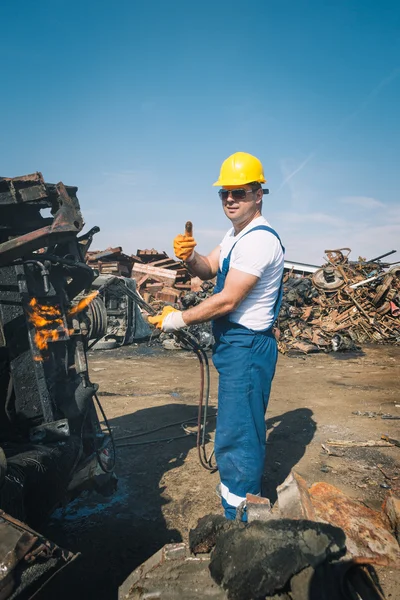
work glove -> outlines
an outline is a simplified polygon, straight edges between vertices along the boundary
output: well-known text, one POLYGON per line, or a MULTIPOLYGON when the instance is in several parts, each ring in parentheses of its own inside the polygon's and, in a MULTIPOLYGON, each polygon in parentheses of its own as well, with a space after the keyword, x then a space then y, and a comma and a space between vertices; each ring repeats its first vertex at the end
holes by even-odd
POLYGON ((177 310, 170 306, 165 306, 160 314, 153 317, 148 317, 148 321, 164 332, 168 333, 172 333, 181 329, 187 325, 183 319, 182 312, 177 310))
POLYGON ((194 258, 194 248, 196 247, 197 243, 192 236, 185 235, 181 235, 176 236, 173 243, 174 248, 174 252, 177 258, 183 261, 188 262, 194 258))

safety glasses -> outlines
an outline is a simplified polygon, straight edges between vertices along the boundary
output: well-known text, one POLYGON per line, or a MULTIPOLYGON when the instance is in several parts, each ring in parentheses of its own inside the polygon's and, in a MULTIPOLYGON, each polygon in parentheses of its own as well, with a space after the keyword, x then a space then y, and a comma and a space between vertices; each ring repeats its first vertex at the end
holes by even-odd
POLYGON ((253 191, 251 190, 247 190, 243 188, 236 188, 238 189, 228 190, 222 189, 218 191, 221 201, 226 201, 231 194, 232 199, 236 201, 243 200, 245 199, 247 194, 253 193, 253 191))

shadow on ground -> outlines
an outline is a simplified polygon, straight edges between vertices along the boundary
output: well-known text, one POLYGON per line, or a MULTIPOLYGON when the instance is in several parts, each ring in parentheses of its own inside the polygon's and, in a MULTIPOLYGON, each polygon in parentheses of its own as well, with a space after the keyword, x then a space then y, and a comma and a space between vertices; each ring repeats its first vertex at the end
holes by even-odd
POLYGON ((276 489, 286 478, 303 456, 306 450, 307 446, 313 439, 317 426, 313 418, 313 414, 312 410, 305 408, 299 408, 268 419, 266 421, 268 433, 267 441, 266 458, 264 470, 262 490, 264 496, 268 497, 274 503, 277 498, 276 489))
MULTIPOLYGON (((183 435, 183 431, 179 424, 143 436, 121 440, 119 444, 134 443, 138 445, 119 448, 116 472, 119 480, 117 492, 108 498, 92 492, 78 498, 63 510, 59 509, 42 533, 64 548, 81 553, 81 557, 45 587, 39 596, 39 600, 81 600, 91 598, 98 600, 116 600, 119 586, 134 569, 165 544, 182 540, 179 531, 168 528, 162 513, 163 506, 168 503, 168 491, 164 488, 163 477, 166 473, 183 465, 188 453, 195 445, 195 436, 174 440, 170 438, 183 435), (166 438, 172 441, 157 441, 166 438), (154 440, 153 444, 142 443, 154 440)), ((283 482, 291 470, 300 461, 317 428, 310 409, 298 409, 267 419, 267 426, 269 431, 263 493, 274 502, 276 498, 276 486, 283 482)), ((110 420, 110 424, 117 439, 133 433, 142 433, 173 423, 189 421, 197 416, 197 406, 175 403, 146 409, 110 420)))
MULTIPOLYGON (((181 537, 176 529, 168 529, 162 513, 162 506, 170 501, 162 495, 164 488, 160 483, 165 473, 182 465, 190 449, 194 447, 196 438, 192 436, 174 441, 148 444, 142 442, 183 435, 182 427, 176 426, 120 443, 140 442, 140 444, 119 449, 116 472, 119 480, 117 492, 107 499, 97 494, 91 493, 77 499, 63 511, 59 510, 43 532, 56 543, 75 552, 81 552, 82 556, 49 584, 40 595, 40 600, 72 600, 81 600, 91 598, 98 600, 112 600, 117 598, 118 587, 135 568, 165 544, 180 541, 181 537)), ((197 406, 181 404, 169 404, 162 406, 145 409, 111 420, 110 424, 116 437, 143 432, 178 421, 187 421, 197 416, 197 406)))

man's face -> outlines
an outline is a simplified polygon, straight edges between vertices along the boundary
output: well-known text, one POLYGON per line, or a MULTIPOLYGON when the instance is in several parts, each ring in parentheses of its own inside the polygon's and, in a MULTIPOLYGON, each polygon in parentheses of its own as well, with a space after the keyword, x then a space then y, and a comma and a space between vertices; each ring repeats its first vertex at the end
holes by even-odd
POLYGON ((260 209, 263 191, 260 189, 255 192, 252 191, 252 187, 248 184, 240 186, 224 186, 223 190, 229 192, 227 198, 222 199, 222 203, 225 215, 229 218, 234 225, 251 220, 260 209), (238 189, 243 189, 247 191, 245 198, 235 200, 231 192, 238 189))

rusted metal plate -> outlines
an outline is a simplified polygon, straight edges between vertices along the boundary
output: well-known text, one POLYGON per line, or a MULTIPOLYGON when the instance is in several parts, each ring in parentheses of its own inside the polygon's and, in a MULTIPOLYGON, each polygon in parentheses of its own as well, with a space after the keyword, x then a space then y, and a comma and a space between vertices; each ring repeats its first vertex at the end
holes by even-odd
POLYGON ((75 238, 84 225, 82 217, 76 203, 69 195, 64 185, 60 183, 55 186, 57 195, 57 204, 55 207, 54 219, 51 225, 41 228, 7 241, 0 244, 0 266, 7 265, 12 261, 28 253, 50 245, 55 242, 59 242, 71 238, 75 238))
POLYGON ((0 598, 5 599, 11 596, 18 597, 20 592, 25 594, 28 588, 32 598, 36 591, 44 585, 45 581, 50 579, 58 571, 71 562, 78 556, 57 546, 33 530, 24 523, 12 517, 0 509, 0 598))
POLYGON ((118 596, 119 600, 174 600, 178 598, 196 600, 202 600, 206 597, 217 600, 227 600, 227 594, 220 586, 215 583, 211 577, 209 569, 210 556, 195 557, 191 555, 186 544, 180 543, 178 544, 169 544, 165 546, 132 572, 119 589, 118 596))
POLYGON ((400 546, 390 530, 391 527, 389 521, 384 513, 375 511, 350 498, 334 486, 324 482, 314 484, 309 490, 311 500, 318 520, 323 521, 342 528, 346 535, 346 542, 348 558, 352 558, 355 562, 360 563, 388 566, 400 565, 400 546))
POLYGON ((400 545, 400 499, 395 496, 391 491, 383 504, 383 510, 387 516, 390 522, 392 528, 395 534, 397 540, 400 545))
POLYGON ((47 198, 48 194, 42 174, 38 172, 36 173, 13 178, 0 178, 0 206, 23 203, 36 202, 47 198))
POLYGON ((278 503, 280 516, 284 518, 295 519, 300 519, 317 520, 312 502, 304 479, 296 473, 292 471, 282 484, 277 487, 278 503))
POLYGON ((333 291, 339 289, 345 285, 345 281, 343 276, 338 269, 334 269, 331 265, 318 270, 313 274, 312 279, 313 282, 316 287, 323 290, 333 291))
POLYGON ((15 567, 19 561, 33 546, 37 540, 37 538, 26 532, 10 526, 7 522, 2 519, 0 522, 0 562, 1 566, 0 573, 0 582, 2 582, 15 567))

